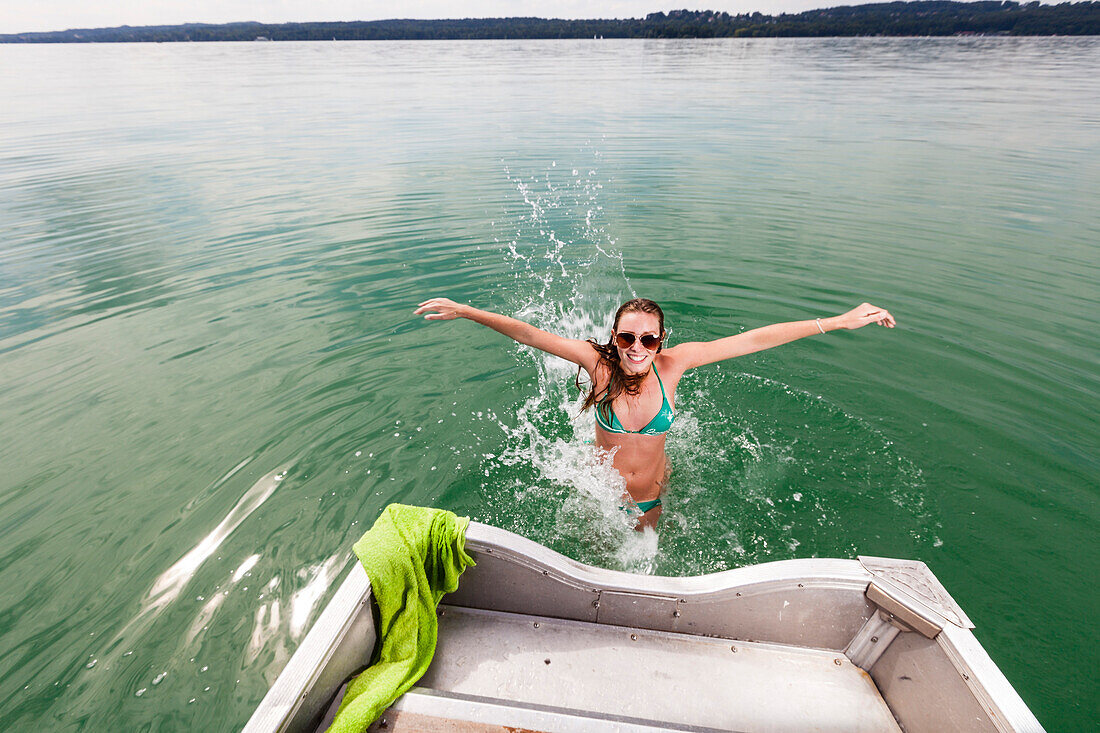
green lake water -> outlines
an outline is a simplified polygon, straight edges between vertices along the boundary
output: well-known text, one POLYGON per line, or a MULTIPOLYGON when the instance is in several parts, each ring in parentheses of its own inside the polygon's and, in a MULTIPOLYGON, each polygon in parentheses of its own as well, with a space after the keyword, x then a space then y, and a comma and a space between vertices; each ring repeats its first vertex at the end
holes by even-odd
POLYGON ((209 44, 0 47, 0 719, 8 730, 235 730, 245 722, 353 561, 350 547, 389 501, 438 505, 521 534, 586 563, 647 573, 686 576, 793 557, 889 556, 925 560, 975 623, 977 637, 1049 731, 1092 730, 1098 713, 1096 632, 1100 453, 1100 256, 1100 40, 1059 38, 209 44), (681 384, 669 450, 674 470, 659 533, 635 534, 617 509, 612 480, 585 448, 593 418, 578 414, 572 370, 467 322, 426 323, 410 315, 416 303, 439 294, 509 314, 576 338, 605 334, 613 307, 634 294, 661 302, 674 343, 841 312, 865 300, 891 309, 899 328, 833 333, 692 372, 681 384))

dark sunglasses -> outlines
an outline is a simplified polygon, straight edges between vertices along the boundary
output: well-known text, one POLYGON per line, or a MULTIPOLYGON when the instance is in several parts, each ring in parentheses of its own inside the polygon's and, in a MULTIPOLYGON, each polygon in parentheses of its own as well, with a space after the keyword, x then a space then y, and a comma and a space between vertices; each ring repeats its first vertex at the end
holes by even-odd
POLYGON ((615 332, 615 341, 618 347, 624 349, 628 349, 634 344, 636 337, 640 342, 642 347, 649 351, 656 351, 661 343, 661 339, 658 335, 646 334, 638 337, 634 334, 629 332, 615 332))

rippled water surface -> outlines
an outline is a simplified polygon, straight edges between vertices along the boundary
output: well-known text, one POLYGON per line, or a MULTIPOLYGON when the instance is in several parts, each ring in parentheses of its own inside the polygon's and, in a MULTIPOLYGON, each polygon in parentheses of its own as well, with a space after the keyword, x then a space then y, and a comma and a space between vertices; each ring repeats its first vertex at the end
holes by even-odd
POLYGON ((849 39, 688 42, 492 42, 0 46, 0 717, 11 730, 234 730, 248 717, 352 562, 351 545, 390 501, 437 505, 522 534, 582 561, 639 572, 684 576, 791 557, 877 555, 924 559, 975 621, 977 636, 1049 730, 1088 730, 1095 720, 1099 637, 1092 622, 1098 561, 1100 221, 1100 39, 849 39), (443 294, 577 337, 603 334, 615 304, 636 293, 663 303, 674 342, 715 338, 762 325, 837 313, 866 300, 890 308, 900 327, 830 334, 696 371, 682 382, 669 449, 674 471, 659 534, 635 534, 615 507, 614 480, 585 447, 593 419, 578 414, 572 371, 468 322, 426 323, 410 316, 417 301, 443 294))

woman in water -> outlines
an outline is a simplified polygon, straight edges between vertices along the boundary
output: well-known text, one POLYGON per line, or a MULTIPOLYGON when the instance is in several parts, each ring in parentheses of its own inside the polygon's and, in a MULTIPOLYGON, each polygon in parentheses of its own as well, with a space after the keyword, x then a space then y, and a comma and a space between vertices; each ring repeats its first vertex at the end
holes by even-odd
MULTIPOLYGON (((449 320, 461 317, 484 325, 514 340, 575 363, 589 375, 589 387, 581 410, 595 407, 596 427, 595 446, 612 452, 612 464, 625 480, 625 490, 641 512, 637 528, 654 527, 661 513, 661 494, 670 470, 665 452, 665 437, 674 420, 676 389, 683 374, 692 368, 776 347, 791 341, 837 329, 857 329, 874 322, 892 329, 896 322, 888 311, 865 303, 844 314, 826 318, 775 324, 708 342, 692 342, 664 348, 666 334, 662 309, 652 300, 636 299, 626 302, 616 311, 609 342, 569 339, 540 330, 528 323, 442 298, 434 298, 420 304, 414 313, 428 320, 449 320)), ((578 371, 577 387, 584 392, 578 371)))

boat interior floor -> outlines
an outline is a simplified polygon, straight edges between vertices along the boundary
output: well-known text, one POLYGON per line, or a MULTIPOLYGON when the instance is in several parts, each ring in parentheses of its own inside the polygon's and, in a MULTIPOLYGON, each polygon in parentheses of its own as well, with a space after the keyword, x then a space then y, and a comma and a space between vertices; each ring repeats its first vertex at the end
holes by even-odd
POLYGON ((395 702, 369 730, 390 733, 397 731, 649 731, 880 731, 901 731, 871 678, 839 652, 637 629, 443 605, 439 607, 439 641, 431 666, 415 687, 395 702))

